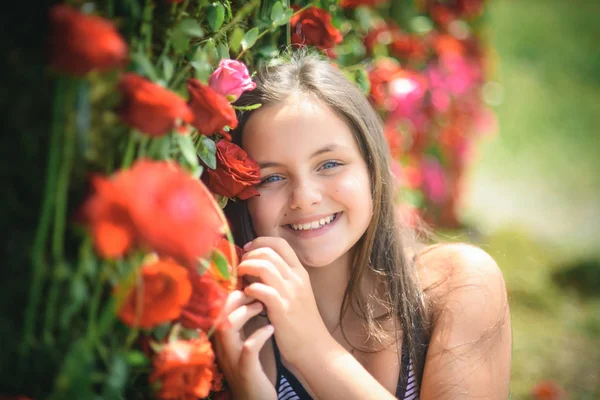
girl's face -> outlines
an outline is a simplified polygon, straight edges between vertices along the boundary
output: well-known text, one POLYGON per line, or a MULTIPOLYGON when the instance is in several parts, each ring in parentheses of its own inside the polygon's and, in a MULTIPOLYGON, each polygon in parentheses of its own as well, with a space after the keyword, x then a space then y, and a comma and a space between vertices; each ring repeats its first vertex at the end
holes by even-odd
POLYGON ((310 96, 303 95, 293 97, 280 104, 268 106, 255 112, 245 126, 242 147, 261 167, 261 182, 257 188, 261 196, 248 199, 248 207, 255 231, 258 236, 271 236, 284 238, 295 251, 303 265, 313 267, 329 265, 348 252, 357 242, 366 230, 370 222, 373 208, 367 166, 361 155, 354 137, 349 127, 332 109, 310 96))

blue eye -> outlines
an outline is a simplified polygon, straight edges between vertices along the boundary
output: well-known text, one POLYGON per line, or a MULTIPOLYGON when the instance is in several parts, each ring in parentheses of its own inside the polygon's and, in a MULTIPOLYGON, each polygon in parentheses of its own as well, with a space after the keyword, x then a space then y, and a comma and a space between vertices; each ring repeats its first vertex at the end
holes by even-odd
POLYGON ((320 169, 330 169, 337 166, 341 165, 341 164, 335 161, 327 161, 322 165, 320 169))
POLYGON ((267 183, 271 183, 276 182, 282 179, 284 179, 280 176, 276 175, 272 175, 267 177, 261 181, 261 184, 267 183))

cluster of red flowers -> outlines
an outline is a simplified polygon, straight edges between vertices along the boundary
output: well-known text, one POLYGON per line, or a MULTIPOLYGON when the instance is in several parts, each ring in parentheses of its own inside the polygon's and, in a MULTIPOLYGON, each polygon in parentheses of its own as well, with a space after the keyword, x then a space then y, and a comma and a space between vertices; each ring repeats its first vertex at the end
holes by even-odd
MULTIPOLYGON (((138 250, 150 253, 143 265, 137 266, 134 282, 120 281, 113 290, 119 301, 117 316, 127 326, 149 329, 167 323, 177 323, 200 333, 200 337, 192 340, 173 339, 154 347, 162 349, 153 355, 154 369, 150 376, 150 383, 160 381, 159 399, 206 397, 211 390, 221 390, 221 378, 214 361, 214 354, 205 332, 228 323, 221 314, 227 294, 236 287, 234 270, 242 251, 223 238, 226 226, 213 194, 244 199, 259 194, 253 186, 259 182, 259 166, 238 146, 230 142, 229 129, 234 129, 238 122, 232 104, 244 91, 256 88, 245 65, 239 61, 223 59, 206 84, 192 78, 187 83, 189 97, 187 101, 178 94, 135 73, 123 73, 117 86, 122 98, 117 112, 124 123, 150 136, 162 136, 174 130, 186 135, 192 126, 201 135, 219 134, 226 139, 216 142, 216 170, 207 169, 203 178, 208 187, 174 162, 139 159, 129 168, 117 171, 110 177, 96 176, 92 178, 93 193, 83 204, 80 215, 90 231, 97 253, 103 258, 120 258, 138 250), (202 275, 198 271, 202 260, 211 260, 216 256, 226 260, 229 271, 225 274, 213 260, 202 275)), ((93 71, 103 71, 124 67, 128 61, 128 46, 111 22, 96 16, 84 14, 66 5, 56 5, 51 11, 50 64, 55 70, 68 75, 81 77, 93 71)))

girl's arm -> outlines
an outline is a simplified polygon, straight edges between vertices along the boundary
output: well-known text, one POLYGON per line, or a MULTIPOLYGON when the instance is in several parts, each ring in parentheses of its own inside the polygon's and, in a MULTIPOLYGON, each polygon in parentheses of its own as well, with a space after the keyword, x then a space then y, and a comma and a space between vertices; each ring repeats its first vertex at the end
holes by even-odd
POLYGON ((425 292, 434 310, 433 317, 434 324, 428 349, 421 389, 420 400, 441 399, 468 399, 479 398, 505 400, 509 395, 509 388, 511 353, 511 332, 509 310, 506 289, 502 274, 494 260, 484 251, 476 247, 462 244, 438 245, 420 257, 421 266, 419 273, 425 292))
MULTIPOLYGON (((499 268, 487 253, 475 247, 463 245, 437 246, 421 257, 422 264, 428 267, 419 272, 432 302, 437 319, 432 331, 421 391, 421 400, 473 398, 507 399, 508 391, 511 340, 505 287, 499 268)), ((239 267, 239 273, 260 277, 263 283, 254 283, 246 288, 246 293, 262 301, 267 307, 270 319, 276 328, 275 335, 282 354, 301 374, 316 399, 394 399, 394 395, 387 390, 348 352, 329 334, 318 313, 306 271, 299 264, 292 249, 282 240, 271 238, 259 238, 253 242, 239 267)))

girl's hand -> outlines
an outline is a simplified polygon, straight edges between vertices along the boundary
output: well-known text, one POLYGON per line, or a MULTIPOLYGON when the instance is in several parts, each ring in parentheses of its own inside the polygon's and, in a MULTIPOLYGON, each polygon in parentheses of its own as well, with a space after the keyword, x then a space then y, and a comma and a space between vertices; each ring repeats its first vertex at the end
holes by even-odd
POLYGON ((251 318, 259 314, 263 309, 263 305, 240 291, 233 291, 228 297, 224 309, 230 323, 230 327, 218 329, 215 333, 215 351, 218 362, 229 385, 234 399, 255 400, 276 399, 277 395, 274 387, 262 369, 259 359, 259 351, 274 332, 273 325, 267 325, 257 330, 246 339, 242 328, 251 318))
POLYGON ((275 336, 278 346, 288 362, 297 365, 299 357, 309 354, 307 345, 313 344, 324 344, 322 338, 328 338, 333 340, 320 316, 310 282, 309 275, 298 259, 294 251, 284 239, 271 237, 260 237, 247 244, 244 248, 245 252, 238 267, 238 274, 256 277, 261 281, 252 283, 244 289, 245 293, 265 304, 270 321, 276 328, 275 336))

